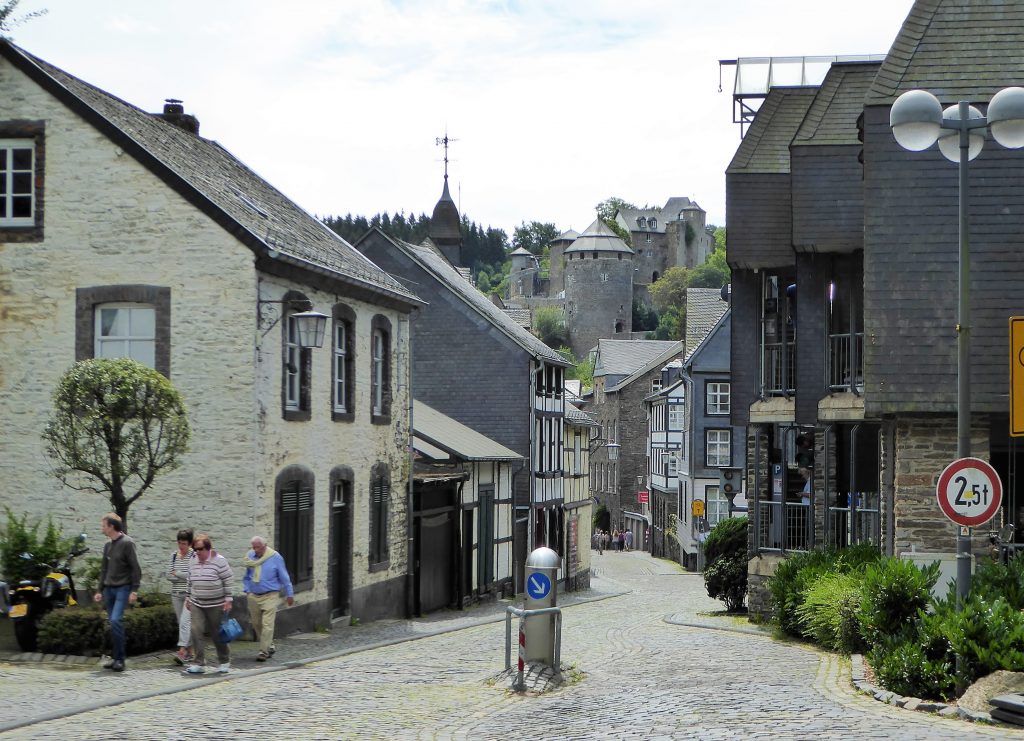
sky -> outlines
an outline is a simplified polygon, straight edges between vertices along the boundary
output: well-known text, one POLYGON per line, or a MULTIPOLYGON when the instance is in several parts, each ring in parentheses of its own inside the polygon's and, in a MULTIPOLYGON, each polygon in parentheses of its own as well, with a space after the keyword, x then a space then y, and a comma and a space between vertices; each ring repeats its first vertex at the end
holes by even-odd
POLYGON ((200 134, 220 143, 302 207, 318 216, 432 211, 443 186, 443 150, 435 141, 450 136, 449 185, 461 213, 479 224, 507 230, 534 220, 583 231, 595 217, 595 205, 611 196, 661 207, 670 196, 688 196, 706 210, 708 224, 725 224, 725 170, 740 141, 740 126, 732 122, 732 67, 719 68, 718 60, 742 57, 887 53, 912 4, 911 0, 717 0, 535 0, 115 0, 22 0, 18 14, 45 8, 48 12, 13 29, 15 44, 146 111, 160 111, 166 98, 177 98, 200 120, 200 134))

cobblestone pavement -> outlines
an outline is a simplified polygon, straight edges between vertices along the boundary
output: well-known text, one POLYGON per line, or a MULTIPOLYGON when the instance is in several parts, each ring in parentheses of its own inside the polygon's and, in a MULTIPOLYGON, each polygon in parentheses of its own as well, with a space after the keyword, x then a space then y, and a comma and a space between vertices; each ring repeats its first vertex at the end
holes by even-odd
MULTIPOLYGON (((353 653, 273 673, 240 673, 226 681, 202 681, 195 687, 166 667, 135 668, 115 678, 96 670, 60 672, 49 668, 0 666, 3 702, 23 712, 45 714, 49 702, 64 702, 64 684, 77 700, 93 685, 96 695, 189 688, 1 733, 0 738, 79 739, 255 738, 336 739, 644 738, 903 739, 1024 738, 1024 734, 1011 729, 980 726, 886 706, 851 690, 846 663, 835 657, 759 635, 692 627, 681 622, 723 625, 723 619, 699 615, 721 606, 707 598, 699 576, 681 574, 674 566, 637 553, 594 555, 596 577, 591 597, 613 594, 628 584, 629 594, 565 608, 562 663, 574 665, 574 680, 560 690, 537 697, 511 694, 506 683, 488 683, 503 667, 504 624, 494 622, 353 653)), ((500 605, 449 620, 403 621, 356 628, 347 633, 380 641, 495 618, 500 605)), ((293 639, 279 642, 279 653, 314 642, 293 639)), ((352 639, 330 638, 321 642, 326 649, 352 639)))

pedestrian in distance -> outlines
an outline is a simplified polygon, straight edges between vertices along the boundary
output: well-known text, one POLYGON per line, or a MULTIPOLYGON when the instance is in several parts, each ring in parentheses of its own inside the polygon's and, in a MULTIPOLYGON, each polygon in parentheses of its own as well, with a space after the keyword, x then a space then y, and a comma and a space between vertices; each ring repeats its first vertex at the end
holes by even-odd
POLYGON ((618 536, 618 549, 621 553, 625 550, 626 543, 625 542, 625 531, 619 531, 618 536))
POLYGON ((243 581, 243 589, 248 596, 247 601, 252 626, 260 649, 256 661, 263 662, 275 654, 274 635, 280 592, 284 589, 287 605, 292 606, 294 602, 293 586, 288 573, 284 559, 277 551, 267 545, 266 539, 262 536, 256 535, 250 540, 251 549, 243 561, 246 571, 243 581))
POLYGON ((612 550, 617 552, 619 549, 619 532, 617 529, 613 529, 611 536, 611 544, 612 550))
POLYGON ((609 535, 607 531, 601 531, 601 536, 602 550, 607 550, 609 546, 609 535))
POLYGON ((227 560, 213 549, 210 535, 198 534, 193 541, 194 558, 190 560, 188 595, 185 606, 190 610, 194 661, 184 672, 188 674, 203 674, 205 670, 205 634, 208 630, 216 649, 218 664, 217 672, 224 674, 230 672, 230 653, 228 644, 220 640, 220 624, 231 610, 233 602, 232 594, 233 576, 231 568, 227 560))
POLYGON ((171 583, 171 599, 179 627, 177 649, 174 659, 180 665, 187 665, 193 658, 191 647, 191 611, 184 609, 188 591, 188 580, 190 560, 195 556, 192 549, 193 533, 192 529, 182 529, 177 532, 177 547, 171 554, 168 576, 171 583))
POLYGON ((631 529, 627 528, 625 531, 625 549, 628 551, 632 551, 633 541, 633 535, 631 529))
POLYGON ((599 555, 603 555, 603 534, 601 530, 597 530, 595 534, 594 539, 599 555))
POLYGON ((126 607, 136 602, 141 578, 141 569, 138 560, 134 541, 125 533, 122 519, 116 513, 108 513, 101 518, 101 530, 108 540, 104 545, 98 585, 99 590, 94 596, 94 601, 103 603, 110 625, 112 641, 112 660, 104 666, 116 672, 125 670, 126 652, 126 638, 123 618, 126 607))

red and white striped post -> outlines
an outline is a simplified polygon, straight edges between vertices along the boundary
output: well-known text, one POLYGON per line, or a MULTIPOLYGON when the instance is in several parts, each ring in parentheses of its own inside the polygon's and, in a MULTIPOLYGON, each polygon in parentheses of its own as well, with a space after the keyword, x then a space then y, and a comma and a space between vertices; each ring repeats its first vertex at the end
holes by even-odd
POLYGON ((518 666, 517 685, 520 689, 524 687, 524 674, 526 650, 525 618, 520 616, 519 627, 519 645, 518 666))

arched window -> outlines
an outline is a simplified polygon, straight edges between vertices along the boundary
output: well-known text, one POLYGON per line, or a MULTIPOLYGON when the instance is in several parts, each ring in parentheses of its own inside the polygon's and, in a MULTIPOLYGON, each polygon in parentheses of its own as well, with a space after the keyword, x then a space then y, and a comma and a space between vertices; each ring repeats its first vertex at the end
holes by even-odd
POLYGON ((391 390, 391 323, 387 318, 381 315, 376 315, 372 321, 371 344, 371 421, 375 424, 390 424, 391 390))
POLYGON ((332 419, 336 421, 352 421, 354 417, 354 398, 356 377, 355 368, 355 336, 356 314, 348 305, 338 303, 332 308, 333 326, 332 351, 332 390, 331 395, 332 419))
POLYGON ((310 419, 310 399, 312 363, 312 351, 308 348, 302 348, 299 343, 298 324, 294 317, 295 314, 311 310, 312 306, 307 297, 298 291, 288 291, 283 297, 282 314, 282 402, 284 419, 292 421, 304 421, 310 419))
POLYGON ((294 585, 311 585, 313 573, 314 509, 314 476, 311 470, 302 465, 289 465, 278 474, 275 482, 276 514, 275 543, 285 562, 294 585))
POLYGON ((624 325, 622 321, 617 321, 615 324, 615 333, 622 333, 624 330, 624 325))

